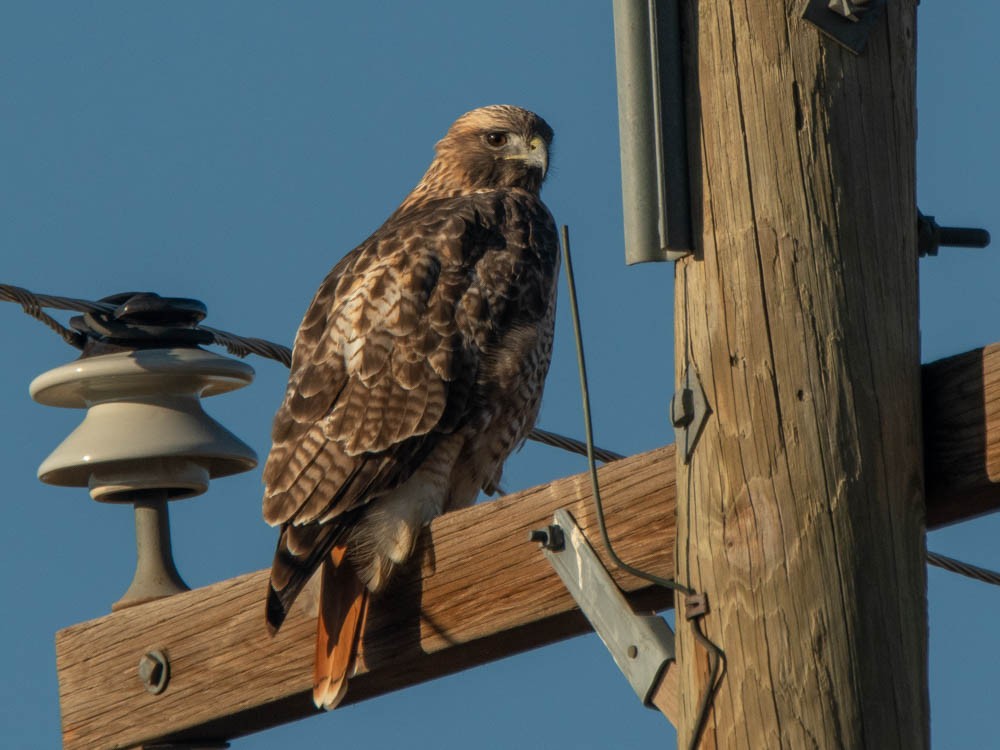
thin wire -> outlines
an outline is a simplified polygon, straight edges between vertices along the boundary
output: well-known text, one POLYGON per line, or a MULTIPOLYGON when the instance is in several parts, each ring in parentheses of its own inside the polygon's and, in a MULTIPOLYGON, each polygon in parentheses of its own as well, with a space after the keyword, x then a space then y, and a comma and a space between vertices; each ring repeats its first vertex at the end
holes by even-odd
POLYGON ((21 302, 19 298, 26 297, 31 298, 37 306, 70 311, 104 313, 115 311, 116 306, 109 303, 96 302, 52 295, 39 294, 13 285, 0 284, 0 299, 7 301, 21 302))
POLYGON ((1000 586, 1000 573, 995 571, 970 564, 941 554, 928 551, 927 556, 928 564, 986 583, 1000 586))
MULTIPOLYGON (((75 312, 105 314, 114 312, 118 306, 110 303, 96 302, 52 295, 38 294, 14 285, 0 284, 0 300, 15 302, 21 305, 26 312, 46 324, 72 345, 81 348, 84 337, 77 332, 67 328, 39 310, 44 307, 75 312)), ((244 357, 251 353, 270 359, 281 362, 287 366, 291 364, 291 349, 285 346, 261 339, 241 336, 206 326, 197 327, 213 336, 213 343, 224 347, 235 356, 244 357)))
MULTIPOLYGON (((113 304, 52 295, 38 294, 17 286, 0 284, 0 301, 9 301, 19 304, 26 313, 44 323, 72 346, 82 349, 86 339, 85 335, 66 327, 42 311, 43 307, 75 312, 103 314, 113 313, 118 307, 113 304)), ((292 357, 292 348, 270 341, 253 337, 245 337, 203 325, 197 327, 213 336, 213 343, 225 347, 231 354, 243 358, 251 354, 277 361, 290 368, 292 357)), ((581 441, 535 427, 528 436, 531 440, 583 456, 587 456, 587 446, 581 441)), ((622 454, 595 446, 594 453, 599 460, 606 463, 624 458, 622 454)))
POLYGON ((56 333, 68 344, 76 348, 82 348, 85 338, 83 334, 67 328, 46 313, 42 311, 42 301, 35 295, 30 292, 19 287, 4 286, 0 291, 0 298, 19 304, 25 313, 43 323, 56 333))
MULTIPOLYGON (((567 225, 561 227, 561 240, 576 347, 581 389, 588 463, 599 528, 608 555, 618 567, 636 576, 689 596, 696 594, 694 590, 674 580, 667 579, 636 568, 622 561, 614 550, 607 531, 595 462, 589 392, 575 284, 567 225)), ((700 630, 700 615, 691 620, 695 639, 709 652, 710 679, 700 697, 696 723, 689 745, 689 750, 695 750, 700 740, 714 696, 721 684, 725 659, 724 652, 700 630)))
POLYGON ((577 359, 581 390, 588 464, 598 523, 603 542, 609 556, 618 567, 635 576, 685 594, 694 594, 693 590, 676 581, 647 572, 625 563, 615 552, 606 527, 605 517, 596 468, 588 383, 576 292, 569 242, 568 227, 563 225, 561 231, 561 243, 577 352, 577 359))
MULTIPOLYGON (((571 452, 583 456, 587 456, 587 443, 536 427, 532 431, 529 438, 535 441, 571 452)), ((604 463, 608 463, 625 458, 624 455, 613 451, 594 446, 593 450, 596 458, 604 463)))
MULTIPOLYGON (((696 639, 709 653, 709 669, 710 673, 709 688, 702 693, 697 712, 698 718, 689 745, 690 750, 697 748, 707 722, 708 711, 712 701, 720 686, 725 672, 725 656, 721 649, 703 634, 697 618, 692 621, 693 632, 696 639)), ((1000 585, 1000 573, 992 570, 969 564, 941 554, 928 551, 926 555, 927 563, 976 580, 994 585, 1000 585)))
MULTIPOLYGON (((564 225, 561 231, 562 248, 575 337, 582 398, 586 443, 535 427, 529 435, 532 440, 587 457, 599 528, 608 555, 617 566, 635 576, 687 595, 695 594, 694 590, 675 581, 658 576, 625 563, 615 552, 607 530, 595 461, 611 462, 625 457, 621 454, 594 446, 588 383, 569 239, 568 228, 564 225)), ((24 312, 42 322, 73 346, 81 349, 84 335, 66 327, 42 311, 42 307, 86 313, 112 313, 117 307, 111 304, 35 293, 17 286, 0 284, 0 301, 9 301, 20 305, 24 312)), ((206 326, 198 326, 213 336, 213 343, 223 346, 235 356, 244 357, 251 353, 280 362, 287 367, 291 366, 292 350, 288 347, 263 339, 241 336, 206 326)), ((709 653, 710 681, 699 702, 697 723, 689 747, 696 748, 707 721, 708 710, 724 676, 725 653, 701 632, 698 616, 692 623, 694 637, 709 653)), ((1000 573, 928 551, 926 557, 928 564, 993 585, 1000 585, 1000 573)))
MULTIPOLYGON (((601 503, 593 462, 594 458, 607 463, 625 458, 622 454, 593 445, 588 392, 575 290, 569 249, 567 228, 563 227, 563 248, 572 309, 584 401, 584 415, 588 433, 586 442, 535 427, 529 435, 531 440, 587 457, 590 464, 595 491, 595 500, 599 508, 601 503)), ((42 311, 43 307, 75 312, 105 314, 114 312, 118 306, 109 303, 36 293, 18 286, 0 284, 0 301, 13 302, 21 306, 24 312, 42 322, 75 348, 81 348, 85 337, 82 333, 69 329, 42 311)), ((206 326, 197 326, 212 335, 214 343, 222 346, 236 356, 244 357, 253 354, 291 366, 292 348, 270 341, 253 337, 245 337, 206 326)), ((976 566, 937 553, 927 552, 927 563, 992 585, 1000 585, 1000 573, 976 566)), ((629 567, 623 564, 611 548, 604 525, 603 512, 599 510, 599 520, 606 545, 613 560, 628 571, 629 567)), ((630 570, 635 574, 658 583, 665 580, 655 576, 641 575, 630 570)))
POLYGON ((710 677, 708 685, 701 693, 694 730, 689 741, 689 750, 696 750, 707 723, 709 709, 720 686, 725 673, 725 655, 721 648, 707 637, 702 631, 700 625, 700 617, 692 620, 692 629, 695 639, 709 652, 709 669, 710 677))
MULTIPOLYGON (((696 714, 694 729, 689 740, 689 750, 697 750, 702 735, 708 723, 709 712, 724 677, 726 668, 725 652, 701 631, 700 617, 691 620, 694 637, 709 654, 709 681, 706 687, 702 690, 696 714)), ((687 267, 682 267, 684 298, 684 347, 688 362, 693 358, 692 344, 690 330, 688 295, 688 282, 687 267)))
POLYGON ((287 367, 291 367, 292 355, 292 349, 280 344, 259 338, 238 336, 234 334, 207 326, 199 325, 199 328, 212 334, 216 343, 223 346, 231 353, 237 356, 245 357, 250 353, 282 363, 287 367))

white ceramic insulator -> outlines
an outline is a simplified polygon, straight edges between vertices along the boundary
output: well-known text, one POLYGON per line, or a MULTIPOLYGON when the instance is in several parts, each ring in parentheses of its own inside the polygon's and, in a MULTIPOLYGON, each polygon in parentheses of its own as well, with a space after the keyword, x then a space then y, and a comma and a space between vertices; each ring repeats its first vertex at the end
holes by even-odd
POLYGON ((254 469, 258 459, 252 449, 204 412, 199 399, 241 388, 253 381, 254 371, 248 364, 199 349, 180 348, 139 350, 84 358, 41 374, 31 383, 30 393, 37 402, 52 406, 88 409, 85 419, 38 468, 39 480, 59 486, 88 486, 93 499, 103 501, 130 501, 137 490, 166 490, 171 499, 194 496, 206 491, 210 479, 254 469))

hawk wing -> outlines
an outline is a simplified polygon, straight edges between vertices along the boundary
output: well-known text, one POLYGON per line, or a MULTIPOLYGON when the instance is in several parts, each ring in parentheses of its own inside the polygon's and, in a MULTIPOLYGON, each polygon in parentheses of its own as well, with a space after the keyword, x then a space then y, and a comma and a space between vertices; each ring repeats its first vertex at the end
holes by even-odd
MULTIPOLYGON (((478 412, 490 408, 489 393, 478 387, 478 374, 497 354, 494 350, 514 329, 540 325, 551 315, 557 259, 555 225, 538 198, 518 189, 478 193, 430 202, 419 209, 396 215, 334 267, 315 295, 296 337, 289 386, 273 425, 273 446, 265 467, 264 519, 283 528, 272 571, 268 618, 273 627, 279 626, 293 599, 323 559, 371 503, 407 480, 443 437, 476 420, 478 412)), ((492 485, 493 476, 480 479, 480 485, 492 485)))

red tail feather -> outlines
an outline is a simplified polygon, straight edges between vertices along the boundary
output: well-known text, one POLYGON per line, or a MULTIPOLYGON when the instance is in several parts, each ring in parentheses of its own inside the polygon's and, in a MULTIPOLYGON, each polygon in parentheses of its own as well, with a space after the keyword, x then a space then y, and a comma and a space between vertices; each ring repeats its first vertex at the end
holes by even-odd
POLYGON ((313 693, 314 702, 318 708, 331 709, 338 705, 346 693, 348 680, 354 673, 368 608, 369 592, 356 574, 350 563, 344 560, 345 547, 337 545, 331 551, 327 560, 323 562, 313 693))

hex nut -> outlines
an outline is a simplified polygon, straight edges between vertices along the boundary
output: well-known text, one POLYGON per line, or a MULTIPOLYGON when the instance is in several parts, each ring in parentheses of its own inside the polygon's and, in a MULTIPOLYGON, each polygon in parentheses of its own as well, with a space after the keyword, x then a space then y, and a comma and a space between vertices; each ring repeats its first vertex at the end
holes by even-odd
POLYGON ((155 650, 146 653, 140 658, 138 666, 138 676, 149 693, 156 695, 160 694, 166 690, 170 675, 169 662, 166 656, 162 651, 155 650))

